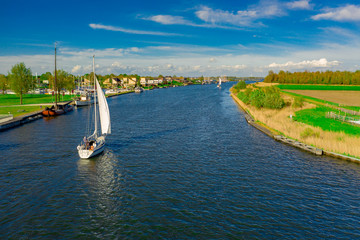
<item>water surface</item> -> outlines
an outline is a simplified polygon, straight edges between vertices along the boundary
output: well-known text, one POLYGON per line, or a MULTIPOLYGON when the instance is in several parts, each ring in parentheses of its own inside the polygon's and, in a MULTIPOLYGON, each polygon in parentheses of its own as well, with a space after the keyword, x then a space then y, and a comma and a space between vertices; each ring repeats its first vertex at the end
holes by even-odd
POLYGON ((360 188, 360 165, 327 157, 318 157, 275 141, 247 124, 241 111, 228 94, 231 83, 225 83, 221 90, 212 85, 162 89, 108 98, 112 122, 112 134, 107 139, 107 147, 103 154, 91 160, 80 160, 77 154, 76 147, 85 134, 89 107, 84 107, 54 119, 43 119, 0 133, 0 239, 72 239, 76 238, 93 239, 315 239, 333 238, 350 239, 360 238, 360 216, 359 212, 360 188))

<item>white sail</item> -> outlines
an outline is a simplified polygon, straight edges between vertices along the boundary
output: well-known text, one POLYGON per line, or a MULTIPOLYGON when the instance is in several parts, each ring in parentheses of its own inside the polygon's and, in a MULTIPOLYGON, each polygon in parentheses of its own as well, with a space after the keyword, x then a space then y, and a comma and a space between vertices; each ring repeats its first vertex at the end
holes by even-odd
POLYGON ((99 108, 100 121, 101 125, 101 130, 102 134, 111 134, 111 129, 110 114, 108 106, 105 95, 102 89, 99 84, 98 80, 96 78, 96 87, 98 100, 99 108))

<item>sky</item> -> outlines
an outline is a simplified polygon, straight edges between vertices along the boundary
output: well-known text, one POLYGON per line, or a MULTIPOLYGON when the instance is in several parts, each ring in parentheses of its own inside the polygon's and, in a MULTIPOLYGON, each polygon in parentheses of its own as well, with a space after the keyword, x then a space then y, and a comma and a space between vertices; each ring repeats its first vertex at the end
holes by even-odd
POLYGON ((145 1, 141 0, 98 1, 0 0, 0 73, 7 74, 13 65, 23 61, 34 73, 40 74, 54 70, 54 44, 57 43, 57 67, 76 75, 81 75, 92 71, 92 56, 95 55, 96 69, 97 74, 138 74, 142 76, 174 75, 187 77, 194 76, 266 76, 269 71, 310 71, 343 70, 354 71, 360 69, 360 2, 356 0, 290 0, 286 1, 274 0, 213 0, 209 1, 189 0, 166 1, 162 0, 145 1))

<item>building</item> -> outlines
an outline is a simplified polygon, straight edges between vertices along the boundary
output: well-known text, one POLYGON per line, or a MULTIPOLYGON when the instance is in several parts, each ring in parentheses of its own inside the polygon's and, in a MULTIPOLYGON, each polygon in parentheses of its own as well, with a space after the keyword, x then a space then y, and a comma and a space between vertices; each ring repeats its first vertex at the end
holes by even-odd
POLYGON ((119 78, 115 77, 114 78, 110 78, 106 79, 103 83, 106 87, 118 87, 122 85, 122 82, 119 78))

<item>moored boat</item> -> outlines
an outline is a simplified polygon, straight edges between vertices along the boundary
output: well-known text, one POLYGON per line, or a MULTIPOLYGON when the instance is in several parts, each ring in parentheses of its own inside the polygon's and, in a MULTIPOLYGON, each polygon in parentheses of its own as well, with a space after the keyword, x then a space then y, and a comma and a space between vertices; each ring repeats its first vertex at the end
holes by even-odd
POLYGON ((90 105, 94 103, 94 99, 93 94, 91 91, 86 91, 85 94, 81 95, 80 99, 76 100, 75 101, 75 105, 78 106, 85 106, 90 105))

